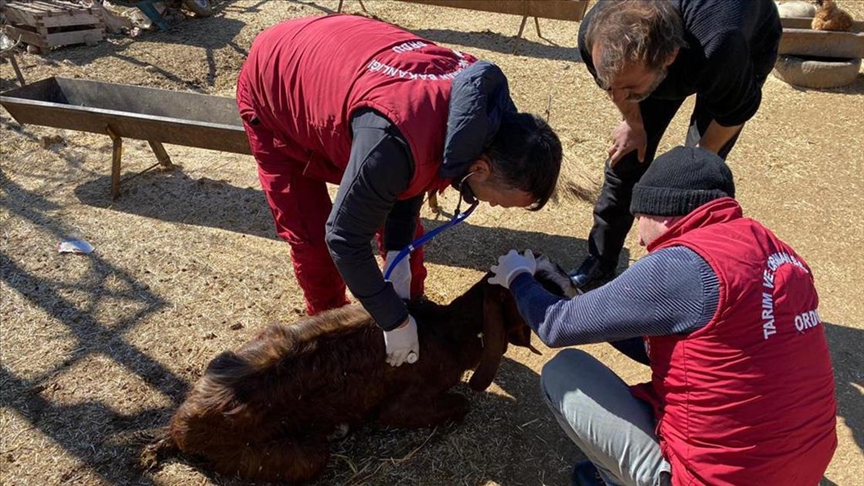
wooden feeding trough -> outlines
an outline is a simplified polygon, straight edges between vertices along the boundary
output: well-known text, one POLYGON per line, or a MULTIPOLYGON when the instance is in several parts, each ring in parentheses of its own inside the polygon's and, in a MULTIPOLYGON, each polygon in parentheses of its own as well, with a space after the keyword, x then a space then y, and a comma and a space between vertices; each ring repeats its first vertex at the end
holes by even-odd
POLYGON ((29 49, 38 53, 44 53, 55 47, 78 44, 92 45, 104 39, 105 35, 105 25, 98 11, 91 8, 69 3, 58 3, 41 0, 26 1, 22 0, 11 0, 4 3, 2 10, 7 22, 6 35, 13 39, 19 39, 30 46, 29 49))
MULTIPOLYGON (((540 31, 538 18, 544 18, 574 21, 581 21, 587 9, 590 0, 485 0, 481 1, 475 0, 400 0, 400 1, 419 4, 476 10, 497 13, 509 14, 523 16, 518 35, 521 37, 528 18, 534 16, 535 26, 539 36, 540 31)), ((340 0, 337 11, 342 12, 343 0, 340 0)), ((360 4, 365 12, 366 8, 361 0, 360 4)))
POLYGON ((119 195, 122 149, 122 137, 146 140, 157 157, 158 162, 143 172, 159 166, 170 167, 171 161, 162 144, 167 143, 244 154, 252 154, 233 98, 74 79, 52 77, 0 94, 0 104, 20 123, 105 134, 112 138, 113 145, 111 195, 116 199, 119 195))
POLYGON ((858 75, 864 55, 864 23, 856 22, 853 26, 853 30, 848 32, 820 31, 810 29, 811 18, 783 18, 782 22, 784 26, 778 53, 779 57, 773 73, 778 78, 792 85, 810 88, 831 88, 844 86, 854 82, 858 75))

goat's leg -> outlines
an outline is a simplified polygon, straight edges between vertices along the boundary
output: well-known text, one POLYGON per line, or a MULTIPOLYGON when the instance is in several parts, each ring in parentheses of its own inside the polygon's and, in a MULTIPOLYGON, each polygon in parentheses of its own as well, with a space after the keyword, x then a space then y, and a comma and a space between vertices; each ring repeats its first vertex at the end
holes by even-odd
POLYGON ((383 425, 401 428, 416 428, 431 427, 452 422, 458 422, 462 420, 469 410, 469 400, 464 396, 457 393, 443 393, 432 397, 416 396, 406 396, 389 404, 379 413, 378 422, 383 425))

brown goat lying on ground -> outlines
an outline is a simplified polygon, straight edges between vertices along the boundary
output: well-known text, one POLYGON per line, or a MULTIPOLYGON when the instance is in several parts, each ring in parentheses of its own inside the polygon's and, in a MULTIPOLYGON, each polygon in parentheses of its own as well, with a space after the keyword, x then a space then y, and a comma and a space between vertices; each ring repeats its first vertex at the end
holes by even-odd
MULTIPOLYGON (((428 427, 463 419, 470 406, 465 396, 447 391, 460 382, 465 370, 475 370, 468 383, 474 390, 483 391, 491 384, 509 343, 534 349, 530 344, 531 331, 519 314, 509 290, 487 282, 489 275, 446 306, 427 301, 409 302, 409 311, 417 322, 421 356, 417 363, 394 368, 385 363, 385 347, 381 330, 360 305, 348 306, 288 325, 275 324, 235 352, 225 352, 216 357, 171 420, 165 436, 145 450, 143 460, 153 466, 160 456, 181 452, 205 458, 216 472, 252 480, 304 482, 314 478, 324 469, 329 457, 328 437, 339 429, 369 421, 400 428, 428 427)), ((538 258, 537 279, 555 294, 575 296, 575 288, 563 270, 543 257, 538 258)))

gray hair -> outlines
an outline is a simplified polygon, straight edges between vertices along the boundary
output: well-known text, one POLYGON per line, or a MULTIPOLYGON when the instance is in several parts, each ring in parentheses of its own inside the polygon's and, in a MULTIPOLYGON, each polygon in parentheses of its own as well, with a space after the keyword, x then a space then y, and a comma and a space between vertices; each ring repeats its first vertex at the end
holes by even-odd
POLYGON ((621 73, 628 63, 639 63, 651 70, 660 71, 677 48, 685 47, 683 19, 669 0, 606 0, 595 6, 596 11, 586 34, 586 47, 590 51, 598 44, 601 48, 599 54, 593 61, 599 82, 604 88, 608 89, 612 80, 621 73))

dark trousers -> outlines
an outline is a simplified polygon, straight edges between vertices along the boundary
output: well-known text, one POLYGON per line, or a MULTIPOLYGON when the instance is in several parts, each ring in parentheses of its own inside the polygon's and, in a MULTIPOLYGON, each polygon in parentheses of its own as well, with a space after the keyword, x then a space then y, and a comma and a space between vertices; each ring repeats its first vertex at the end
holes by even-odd
MULTIPOLYGON (((617 264, 618 258, 634 219, 629 210, 633 188, 648 168, 655 157, 657 148, 669 124, 685 100, 659 100, 650 97, 640 103, 640 110, 647 136, 647 146, 644 162, 639 162, 636 150, 620 158, 614 169, 607 158, 605 166, 605 180, 594 209, 594 225, 589 236, 589 254, 612 264, 617 264)), ((685 142, 686 146, 695 146, 712 121, 712 117, 704 110, 704 104, 697 95, 696 105, 691 116, 690 126, 685 142)), ((718 155, 725 159, 739 137, 737 134, 723 146, 718 155)))

